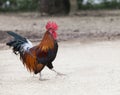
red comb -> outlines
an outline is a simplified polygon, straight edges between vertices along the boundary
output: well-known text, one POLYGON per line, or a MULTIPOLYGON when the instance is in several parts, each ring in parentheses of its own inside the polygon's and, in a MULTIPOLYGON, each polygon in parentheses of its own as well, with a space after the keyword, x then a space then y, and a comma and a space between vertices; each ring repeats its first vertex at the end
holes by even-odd
POLYGON ((54 22, 49 21, 46 25, 46 28, 47 30, 52 29, 55 31, 58 29, 58 25, 54 22))

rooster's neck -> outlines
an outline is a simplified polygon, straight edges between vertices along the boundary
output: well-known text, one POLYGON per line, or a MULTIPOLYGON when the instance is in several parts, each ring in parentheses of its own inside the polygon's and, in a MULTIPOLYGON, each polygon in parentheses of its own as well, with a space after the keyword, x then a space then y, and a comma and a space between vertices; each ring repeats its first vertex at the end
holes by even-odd
POLYGON ((50 33, 50 32, 47 31, 44 36, 40 44, 39 45, 40 50, 44 51, 48 51, 49 49, 53 49, 54 47, 54 45, 55 41, 53 37, 50 33))

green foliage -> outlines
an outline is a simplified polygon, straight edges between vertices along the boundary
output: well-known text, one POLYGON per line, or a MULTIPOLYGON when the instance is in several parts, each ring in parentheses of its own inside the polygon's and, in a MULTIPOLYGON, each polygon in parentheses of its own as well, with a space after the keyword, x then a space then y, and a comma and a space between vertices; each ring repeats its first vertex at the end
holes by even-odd
POLYGON ((78 9, 81 9, 82 5, 82 2, 85 0, 77 0, 78 9))
POLYGON ((8 7, 5 6, 5 2, 8 0, 0 0, 0 4, 3 4, 1 5, 0 6, 0 11, 4 11, 2 12, 9 11, 34 11, 38 9, 38 1, 40 0, 9 0, 10 2, 10 6, 8 7))
POLYGON ((84 10, 90 10, 88 9, 92 10, 103 9, 120 9, 120 2, 119 2, 116 0, 110 0, 112 1, 107 0, 103 0, 103 2, 99 4, 93 4, 93 1, 95 0, 88 0, 90 1, 86 3, 88 4, 82 5, 84 4, 79 4, 79 1, 82 1, 80 0, 78 0, 78 8, 84 10))
POLYGON ((117 2, 117 0, 112 0, 111 2, 109 1, 104 0, 104 2, 100 4, 104 5, 102 6, 109 9, 120 9, 120 2, 117 2))
POLYGON ((25 11, 30 10, 31 11, 37 9, 37 5, 38 7, 36 0, 17 0, 17 5, 19 10, 24 10, 22 11, 27 10, 25 11))
MULTIPOLYGON (((0 11, 4 11, 2 12, 7 11, 36 11, 40 9, 40 5, 38 4, 40 4, 39 1, 41 0, 9 0, 10 2, 10 6, 6 6, 5 3, 7 0, 0 0, 0 11)), ((120 9, 120 0, 119 1, 118 3, 118 0, 110 0, 112 1, 108 0, 102 0, 103 2, 99 4, 94 4, 94 0, 88 0, 87 4, 83 5, 83 1, 85 0, 77 0, 78 5, 78 9, 82 10, 86 10, 90 9, 90 10, 105 9, 120 9)), ((48 0, 48 2, 51 2, 51 0, 48 0)), ((58 2, 58 1, 59 0, 55 1, 58 2)))

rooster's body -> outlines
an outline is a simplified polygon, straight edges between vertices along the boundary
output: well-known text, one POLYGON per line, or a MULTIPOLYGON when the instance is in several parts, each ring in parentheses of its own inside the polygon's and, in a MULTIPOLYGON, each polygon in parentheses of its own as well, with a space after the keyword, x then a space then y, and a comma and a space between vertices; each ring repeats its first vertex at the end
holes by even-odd
POLYGON ((11 41, 7 43, 8 46, 13 47, 13 52, 16 54, 20 54, 20 59, 21 59, 23 63, 30 72, 34 72, 35 74, 40 73, 45 66, 46 66, 50 69, 53 69, 53 67, 52 63, 56 56, 58 48, 57 40, 56 39, 57 35, 55 31, 57 30, 57 26, 56 24, 52 22, 48 22, 48 24, 46 26, 47 31, 46 32, 41 42, 41 43, 36 46, 33 46, 31 42, 27 39, 13 32, 8 32, 8 34, 14 37, 14 40, 11 41))

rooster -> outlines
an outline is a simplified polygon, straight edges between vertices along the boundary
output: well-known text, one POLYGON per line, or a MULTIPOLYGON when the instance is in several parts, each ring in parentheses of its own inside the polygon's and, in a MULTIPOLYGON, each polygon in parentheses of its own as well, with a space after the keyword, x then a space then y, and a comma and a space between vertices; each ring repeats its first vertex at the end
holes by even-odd
POLYGON ((18 54, 20 55, 20 59, 25 67, 31 72, 35 73, 33 74, 38 74, 39 72, 40 76, 41 79, 41 72, 46 65, 50 70, 51 70, 57 73, 57 74, 61 74, 57 72, 56 72, 54 68, 53 70, 53 65, 52 63, 56 57, 57 51, 58 51, 57 34, 56 32, 58 28, 57 24, 54 22, 48 22, 46 25, 46 31, 43 38, 39 44, 35 46, 33 46, 31 42, 27 39, 19 35, 14 32, 8 31, 10 32, 6 32, 10 35, 14 37, 14 39, 5 44, 7 45, 11 47, 12 47, 13 51, 16 55, 18 54))

